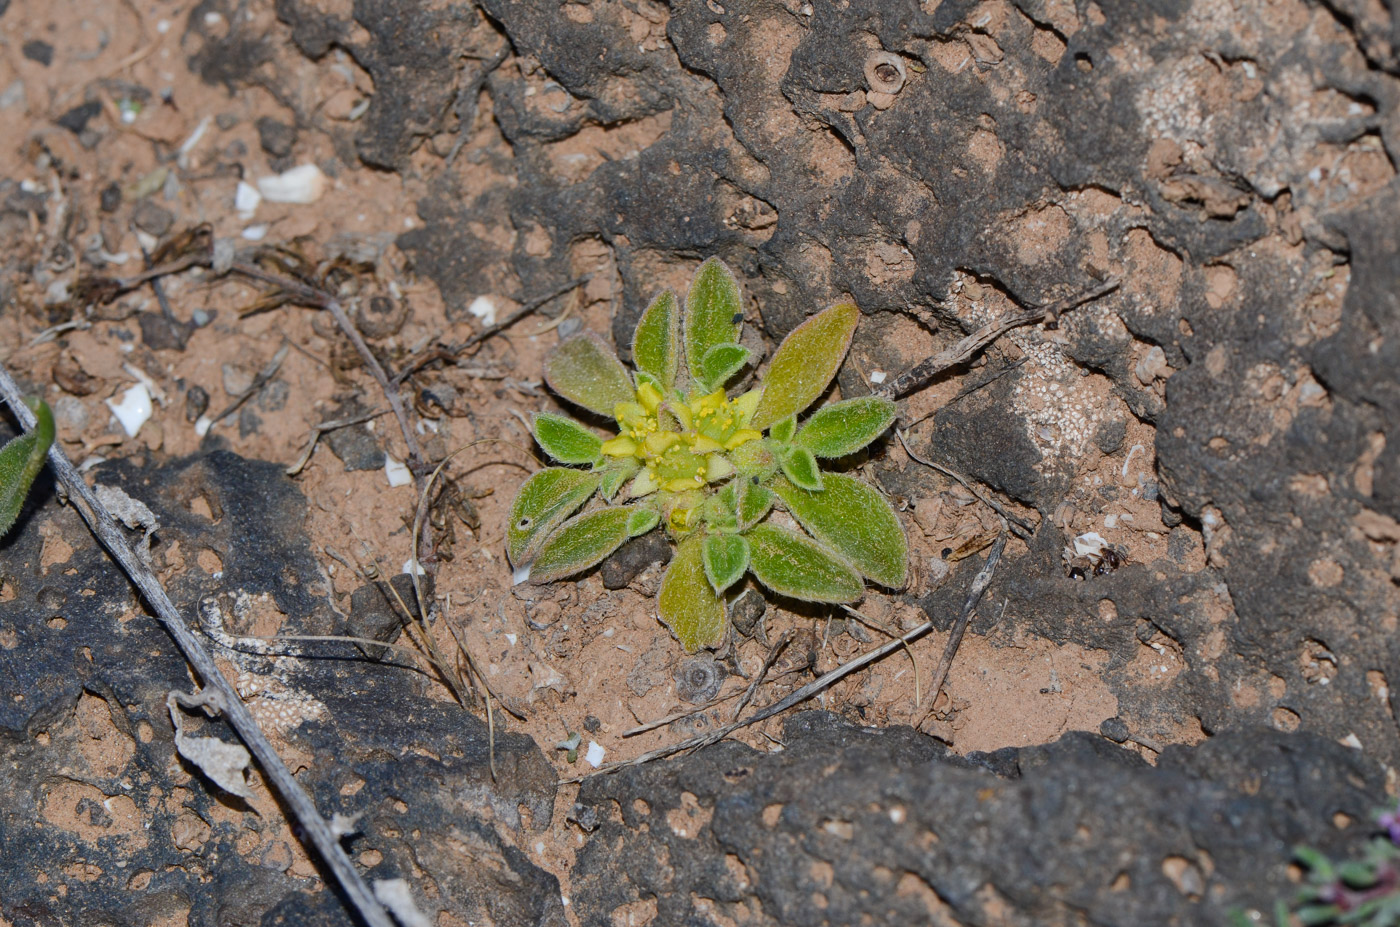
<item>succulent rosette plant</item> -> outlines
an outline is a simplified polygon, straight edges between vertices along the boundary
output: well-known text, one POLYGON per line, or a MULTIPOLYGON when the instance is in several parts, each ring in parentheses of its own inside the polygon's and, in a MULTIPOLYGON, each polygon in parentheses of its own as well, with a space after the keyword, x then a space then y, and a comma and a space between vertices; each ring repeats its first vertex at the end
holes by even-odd
POLYGON ((632 374, 600 338, 586 332, 559 343, 545 362, 545 380, 558 396, 616 423, 617 435, 607 438, 566 416, 540 412, 533 421, 534 438, 558 464, 536 472, 523 484, 510 510, 505 542, 517 582, 547 583, 578 574, 601 562, 629 539, 660 528, 678 545, 657 594, 660 617, 688 651, 720 645, 727 630, 726 596, 748 572, 775 594, 809 602, 850 603, 863 597, 866 580, 897 590, 907 583, 907 543, 897 517, 880 493, 856 476, 822 469, 821 462, 847 457, 879 438, 895 421, 894 403, 876 396, 824 404, 799 423, 798 418, 825 392, 846 356, 860 315, 855 306, 841 303, 809 318, 781 342, 760 385, 732 397, 725 390, 752 358, 738 342, 743 313, 738 283, 723 262, 712 257, 699 268, 683 304, 669 291, 659 294, 643 313, 634 333, 632 374), (773 514, 782 511, 804 531, 781 525, 773 514))

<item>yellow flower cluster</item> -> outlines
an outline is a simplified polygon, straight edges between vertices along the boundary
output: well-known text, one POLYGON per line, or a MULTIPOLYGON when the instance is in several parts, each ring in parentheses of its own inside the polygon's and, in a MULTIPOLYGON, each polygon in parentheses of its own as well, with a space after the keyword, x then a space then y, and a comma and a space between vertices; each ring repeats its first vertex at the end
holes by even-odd
POLYGON ((636 402, 619 402, 614 409, 620 435, 602 444, 602 453, 615 458, 636 457, 645 467, 632 482, 629 495, 635 498, 661 490, 672 493, 694 490, 732 475, 735 469, 725 453, 761 436, 760 432, 747 427, 761 394, 754 390, 730 401, 722 389, 690 401, 667 400, 652 383, 644 383, 636 392, 636 402))

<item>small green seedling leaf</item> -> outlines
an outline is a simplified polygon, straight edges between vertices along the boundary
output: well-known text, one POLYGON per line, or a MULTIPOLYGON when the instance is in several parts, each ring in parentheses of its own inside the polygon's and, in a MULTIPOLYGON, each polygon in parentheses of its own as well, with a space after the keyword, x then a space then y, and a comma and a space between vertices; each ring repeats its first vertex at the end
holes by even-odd
POLYGON ((510 509, 507 531, 507 553, 510 561, 517 571, 517 583, 529 576, 528 564, 545 539, 599 487, 599 474, 564 468, 547 468, 532 475, 521 487, 510 509))
POLYGON ((32 483, 44 466, 48 450, 55 436, 55 425, 49 406, 42 399, 28 399, 24 402, 36 415, 36 425, 32 430, 11 440, 0 449, 0 538, 6 534, 18 518, 32 483))
POLYGON ((627 523, 627 531, 628 537, 637 537, 651 531, 660 523, 660 509, 650 506, 634 506, 627 523))
POLYGON ((620 488, 635 476, 641 466, 639 461, 634 457, 617 459, 598 471, 602 475, 599 490, 604 499, 611 501, 617 494, 620 488))
POLYGON ((680 308, 676 296, 669 289, 657 296, 639 319, 634 335, 633 356, 638 372, 649 376, 663 395, 668 395, 675 386, 680 352, 680 308))
POLYGON ((733 343, 723 343, 711 347, 704 356, 698 376, 701 391, 706 392, 722 387, 748 362, 751 353, 748 349, 733 343))
POLYGON ((774 503, 776 496, 774 492, 761 484, 750 480, 736 481, 740 484, 738 503, 736 511, 737 519, 737 529, 743 533, 758 523, 768 514, 774 503))
POLYGON ((702 549, 705 576, 716 593, 722 595, 724 591, 740 579, 748 569, 750 554, 749 544, 744 537, 737 535, 711 535, 704 538, 702 549))
POLYGON ((894 589, 901 589, 907 582, 908 543, 895 514, 883 497, 863 481, 844 474, 828 472, 823 474, 824 488, 819 492, 808 491, 782 479, 776 480, 772 486, 796 521, 815 537, 843 557, 865 576, 878 584, 894 589))
POLYGON ((703 538, 697 534, 682 541, 664 576, 658 598, 659 616, 689 653, 705 647, 716 647, 723 641, 727 618, 723 599, 715 593, 706 576, 703 561, 703 538))
POLYGON ((750 547, 750 567, 760 582, 773 591, 791 598, 807 601, 837 603, 855 602, 863 596, 864 584, 856 570, 827 548, 795 532, 770 524, 760 524, 746 534, 750 547))
POLYGON ((531 566, 530 580, 537 583, 546 583, 579 573, 599 563, 624 543, 629 537, 628 528, 634 511, 630 505, 597 509, 582 513, 567 521, 543 543, 531 566))
POLYGON ((729 268, 720 259, 712 257, 704 262, 696 273, 686 298, 684 328, 686 359, 691 377, 703 380, 704 360, 709 350, 718 345, 735 342, 740 328, 735 320, 742 315, 742 304, 738 284, 729 268))
POLYGON ((780 464, 782 471, 793 484, 806 490, 819 491, 823 488, 823 475, 819 469, 815 458, 812 452, 802 447, 789 446, 781 453, 780 464))
POLYGON ((635 390, 626 370, 610 348, 596 335, 586 332, 562 341, 547 357, 544 366, 545 378, 551 388, 561 396, 595 413, 612 418, 617 403, 635 400, 635 390))
POLYGON ((533 421, 533 432, 536 440, 549 456, 564 464, 591 464, 599 459, 602 439, 573 420, 566 417, 548 413, 538 413, 533 421))
POLYGON ((849 348, 860 314, 854 305, 846 303, 834 306, 812 317, 789 333, 775 353, 766 376, 764 391, 749 427, 762 430, 787 417, 802 412, 824 392, 839 369, 849 348))
POLYGON ((779 442, 787 443, 792 441, 796 430, 796 416, 789 416, 773 424, 769 430, 769 434, 772 439, 779 442))
POLYGON ((895 420, 897 410, 893 401, 878 397, 863 397, 829 404, 819 409, 806 421, 796 440, 799 445, 806 448, 819 457, 836 458, 851 454, 865 447, 886 431, 895 420))

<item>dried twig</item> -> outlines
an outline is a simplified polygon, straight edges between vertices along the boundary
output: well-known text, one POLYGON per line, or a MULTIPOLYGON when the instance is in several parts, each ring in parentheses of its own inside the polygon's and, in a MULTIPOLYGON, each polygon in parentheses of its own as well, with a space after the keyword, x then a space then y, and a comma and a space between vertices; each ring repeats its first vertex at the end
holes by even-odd
POLYGON ((409 361, 394 379, 394 383, 401 383, 409 376, 427 364, 440 360, 450 360, 519 321, 554 299, 592 280, 592 274, 587 274, 569 281, 541 296, 531 300, 503 320, 484 329, 458 345, 447 345, 431 349, 409 361))
MULTIPOLYGON (((221 694, 226 719, 257 759, 272 789, 278 794, 335 877, 353 906, 371 927, 393 927, 392 921, 377 901, 342 848, 333 830, 276 752, 239 696, 217 667, 209 653, 189 629, 153 572, 141 561, 118 526, 73 465, 57 441, 49 449, 49 461, 65 492, 93 533, 131 579, 205 685, 221 694)), ((24 405, 22 392, 6 370, 0 367, 0 394, 26 429, 34 426, 34 414, 24 405)))
POLYGON ((295 476, 307 465, 322 435, 346 427, 366 422, 381 416, 390 410, 381 409, 366 414, 350 418, 319 423, 313 427, 311 435, 305 448, 296 461, 284 471, 288 476, 295 476))
POLYGON ((927 704, 918 710, 913 726, 917 729, 933 708, 974 611, 990 581, 1007 543, 1007 534, 1002 534, 994 544, 985 563, 970 587, 961 612, 951 631, 928 692, 925 697, 927 704))
POLYGON ((1008 313, 1001 318, 985 325, 946 350, 927 359, 893 380, 876 388, 875 394, 892 400, 924 386, 944 370, 966 362, 983 348, 1007 332, 1019 327, 1048 320, 1053 321, 1063 312, 1116 290, 1120 284, 1118 278, 1111 278, 1100 285, 1072 297, 1034 309, 1008 313))
POLYGON ((734 710, 732 719, 737 719, 749 702, 773 665, 792 638, 792 631, 785 631, 771 648, 760 669, 745 691, 741 700, 734 710))
POLYGON ((955 480, 981 501, 1006 520, 1011 531, 1023 539, 1028 539, 1034 534, 1035 526, 1026 520, 1013 513, 992 497, 980 491, 969 481, 953 470, 915 453, 912 449, 902 429, 896 429, 895 433, 910 458, 955 480))
POLYGON ((225 418, 241 407, 246 400, 260 391, 270 381, 275 377, 290 349, 290 342, 285 342, 270 360, 255 376, 250 385, 233 398, 230 404, 210 419, 209 425, 211 429, 225 418))
MULTIPOLYGON (((934 628, 931 619, 899 637, 839 666, 773 704, 742 720, 736 720, 713 732, 643 754, 630 760, 599 767, 592 775, 609 773, 710 745, 745 727, 772 717, 818 694, 852 673, 915 641, 934 628)), ((1005 539, 1004 535, 991 550, 986 562, 974 580, 958 620, 964 626, 990 581, 1004 549, 1005 539)), ((577 777, 564 782, 577 783, 587 777, 577 777)), ((945 648, 945 659, 951 664, 951 653, 945 648)))

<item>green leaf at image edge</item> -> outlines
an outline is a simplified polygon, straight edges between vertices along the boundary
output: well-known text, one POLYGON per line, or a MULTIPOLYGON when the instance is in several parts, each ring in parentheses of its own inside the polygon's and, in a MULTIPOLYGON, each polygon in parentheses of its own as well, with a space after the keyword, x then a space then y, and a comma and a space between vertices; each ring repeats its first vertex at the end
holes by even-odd
POLYGON ((740 579, 748 569, 750 554, 749 544, 744 537, 737 535, 711 535, 704 538, 702 549, 704 567, 706 578, 716 593, 722 595, 724 591, 740 579))
POLYGON ((531 566, 531 582, 546 583, 579 573, 599 563, 624 543, 628 537, 628 529, 633 510, 629 505, 597 509, 582 513, 567 521, 543 543, 531 566))
POLYGON ((55 436, 55 426, 51 411, 42 399, 28 399, 24 402, 36 415, 36 423, 33 429, 13 439, 0 448, 0 536, 6 534, 18 518, 32 483, 44 466, 48 450, 55 436))
POLYGON ((742 303, 737 281, 727 266, 719 258, 713 257, 705 261, 697 271, 686 297, 684 324, 685 351, 688 370, 693 379, 703 378, 703 363, 706 353, 715 346, 736 341, 739 329, 733 318, 742 313, 742 303))
POLYGON ((857 571, 832 551, 812 540, 787 529, 771 524, 759 524, 746 534, 750 549, 750 568, 762 584, 781 595, 805 601, 836 603, 856 602, 863 595, 864 585, 857 571))
POLYGON ((564 464, 592 464, 600 457, 602 439, 570 418, 549 413, 538 413, 533 420, 533 434, 540 446, 550 457, 564 464))
POLYGON ((638 371, 651 377, 664 395, 674 388, 678 369, 680 344, 680 309, 676 296, 668 290, 658 295, 643 313, 635 329, 633 345, 633 358, 638 371))
POLYGON ((796 443, 822 458, 840 458, 864 448, 886 431, 895 420, 897 407, 891 400, 871 396, 831 403, 820 408, 806 421, 796 438, 796 443))
POLYGON ((796 521, 816 538, 842 556, 866 577, 883 586, 893 589, 903 588, 907 581, 908 545, 897 517, 885 499, 869 485, 858 479, 841 473, 827 472, 823 474, 823 490, 814 492, 802 489, 781 478, 774 481, 772 487, 796 521))
POLYGON ((722 642, 726 628, 727 617, 723 599, 715 593, 706 577, 703 562, 703 537, 697 534, 682 541, 663 578, 658 598, 659 616, 689 653, 705 647, 716 647, 722 642))
POLYGON ((597 414, 613 418, 616 403, 635 400, 635 392, 631 378, 612 350, 595 334, 585 331, 558 344, 544 361, 545 382, 559 395, 597 414))
POLYGON ((509 512, 506 535, 508 556, 511 564, 519 570, 527 565, 545 539, 598 488, 600 478, 597 473, 555 467, 537 471, 520 488, 509 512))
POLYGON ((764 381, 764 392, 750 424, 752 428, 762 430, 787 417, 802 412, 824 392, 839 369, 849 348, 860 314, 855 306, 847 303, 834 306, 812 317, 790 332, 776 351, 764 381))

